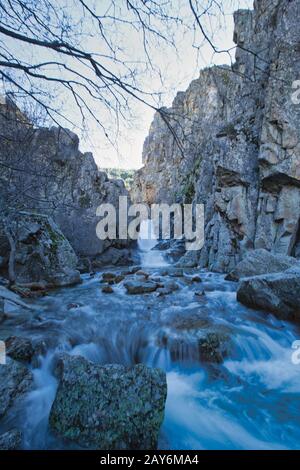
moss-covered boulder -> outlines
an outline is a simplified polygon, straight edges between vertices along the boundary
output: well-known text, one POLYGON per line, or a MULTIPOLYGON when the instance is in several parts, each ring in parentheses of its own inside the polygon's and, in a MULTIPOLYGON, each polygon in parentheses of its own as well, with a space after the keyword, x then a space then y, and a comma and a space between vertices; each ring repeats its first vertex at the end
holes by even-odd
POLYGON ((33 388, 33 376, 30 370, 22 364, 7 357, 5 365, 0 365, 0 418, 3 418, 10 409, 18 404, 25 399, 26 394, 33 388))
POLYGON ((166 376, 164 372, 159 369, 153 369, 141 364, 131 367, 125 367, 121 365, 107 365, 103 366, 92 364, 82 357, 63 355, 59 361, 57 369, 60 381, 55 400, 50 413, 50 427, 58 435, 75 442, 84 447, 109 450, 114 449, 156 449, 159 430, 164 417, 164 410, 167 391, 166 376))

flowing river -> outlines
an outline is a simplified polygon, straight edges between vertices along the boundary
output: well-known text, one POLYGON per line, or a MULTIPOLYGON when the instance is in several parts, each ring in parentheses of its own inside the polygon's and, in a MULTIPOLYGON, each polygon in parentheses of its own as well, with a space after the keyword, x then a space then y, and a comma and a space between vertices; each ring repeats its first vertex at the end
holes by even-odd
POLYGON ((75 287, 58 290, 36 301, 39 310, 32 313, 12 311, 0 335, 15 334, 45 341, 45 349, 38 362, 32 366, 35 380, 35 388, 28 396, 22 409, 16 410, 0 426, 4 430, 14 425, 24 430, 24 449, 65 448, 65 444, 53 436, 48 428, 48 415, 56 393, 57 381, 53 374, 53 362, 58 353, 63 351, 82 356, 98 364, 117 363, 128 365, 142 362, 150 366, 163 368, 167 372, 168 392, 164 421, 159 438, 159 449, 292 449, 300 447, 300 365, 293 365, 291 344, 300 337, 299 327, 279 320, 267 313, 247 309, 236 301, 236 284, 225 280, 223 275, 197 270, 202 282, 191 282, 196 270, 184 270, 184 276, 178 275, 175 268, 167 265, 160 252, 152 251, 153 245, 139 241, 144 268, 149 274, 178 283, 179 290, 160 297, 156 293, 128 296, 122 282, 114 287, 114 293, 106 294, 101 291, 101 272, 91 275, 82 275, 83 283, 75 287), (200 360, 197 347, 199 337, 213 331, 227 338, 229 346, 222 364, 200 360), (204 288, 206 296, 195 296, 200 284, 204 288))

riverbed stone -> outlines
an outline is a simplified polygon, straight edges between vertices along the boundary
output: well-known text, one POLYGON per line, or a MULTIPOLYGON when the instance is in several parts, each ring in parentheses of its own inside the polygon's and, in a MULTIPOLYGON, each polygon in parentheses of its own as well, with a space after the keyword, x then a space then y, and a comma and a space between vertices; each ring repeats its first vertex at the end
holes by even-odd
POLYGON ((145 280, 145 281, 134 280, 130 280, 125 282, 124 285, 128 293, 132 295, 137 294, 142 294, 154 292, 158 287, 158 284, 152 281, 145 280))
POLYGON ((250 250, 241 262, 239 262, 235 268, 226 276, 225 280, 237 281, 242 278, 246 277, 250 277, 263 274, 277 273, 294 266, 300 266, 300 261, 295 258, 288 256, 270 252, 264 249, 250 250))
POLYGON ((7 338, 5 342, 6 346, 6 352, 8 356, 15 360, 19 361, 30 362, 34 354, 34 349, 31 340, 28 338, 16 336, 12 336, 7 338))
POLYGON ((4 322, 5 317, 4 304, 4 299, 0 297, 0 324, 3 320, 4 322))
POLYGON ((167 295, 179 290, 180 287, 179 286, 175 281, 171 280, 163 283, 157 290, 157 292, 161 295, 167 295))
POLYGON ((105 450, 110 449, 156 449, 158 433, 163 420, 165 403, 167 393, 166 374, 159 369, 153 369, 141 364, 131 367, 125 367, 121 365, 108 365, 102 366, 91 363, 82 357, 63 355, 60 360, 57 368, 60 378, 58 389, 51 411, 49 421, 52 431, 61 436, 76 442, 81 446, 105 450))
POLYGON ((114 292, 113 288, 109 285, 104 285, 101 290, 102 290, 103 293, 110 294, 114 292))
POLYGON ((287 320, 300 320, 300 270, 297 266, 283 272, 263 275, 242 279, 239 285, 237 293, 237 300, 247 306, 252 308, 264 310, 272 312, 280 318, 287 320))
POLYGON ((213 325, 210 319, 205 314, 205 309, 202 314, 191 313, 187 315, 176 315, 170 322, 170 327, 166 330, 161 332, 157 339, 158 345, 169 350, 172 361, 197 361, 201 363, 210 363, 221 364, 230 353, 232 344, 230 337, 230 332, 228 328, 213 325))

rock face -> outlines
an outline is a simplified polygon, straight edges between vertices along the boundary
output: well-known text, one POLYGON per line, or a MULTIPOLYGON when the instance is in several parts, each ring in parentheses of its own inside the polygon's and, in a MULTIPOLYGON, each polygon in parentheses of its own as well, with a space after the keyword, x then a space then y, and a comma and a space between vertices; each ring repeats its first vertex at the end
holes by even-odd
POLYGON ((164 409, 167 392, 166 378, 165 373, 158 369, 151 369, 141 364, 129 368, 119 365, 111 365, 101 366, 93 364, 81 357, 64 355, 60 362, 59 367, 60 382, 55 400, 50 413, 50 426, 58 434, 83 446, 99 449, 152 449, 156 448, 158 433, 164 417, 164 409))
POLYGON ((72 247, 66 238, 51 218, 45 215, 22 212, 16 214, 9 228, 13 236, 15 243, 15 267, 16 281, 19 283, 41 283, 48 287, 58 287, 70 285, 80 282, 80 273, 76 268, 78 259, 72 247))
MULTIPOLYGON (((79 149, 79 140, 76 134, 69 130, 55 127, 47 128, 37 128, 25 118, 15 105, 7 99, 5 104, 0 105, 0 156, 2 164, 0 178, 0 205, 1 211, 10 207, 22 210, 50 215, 70 243, 77 255, 84 258, 95 259, 110 246, 121 248, 128 245, 127 241, 99 240, 96 235, 96 226, 99 220, 96 214, 96 208, 102 203, 111 203, 117 206, 119 195, 128 195, 122 179, 109 180, 105 172, 99 171, 91 153, 82 153, 79 149)), ((0 219, 0 257, 3 258, 1 264, 6 263, 9 246, 1 228, 0 219)))
POLYGON ((178 93, 171 108, 163 110, 182 144, 178 147, 169 128, 158 113, 154 118, 149 135, 144 143, 143 158, 144 167, 136 173, 132 194, 133 202, 196 202, 205 204, 205 245, 197 255, 199 265, 215 271, 230 272, 249 249, 261 248, 283 255, 300 256, 300 105, 293 102, 293 83, 300 75, 299 25, 300 5, 298 0, 254 0, 254 11, 243 10, 237 11, 234 16, 235 23, 234 40, 237 44, 236 61, 231 69, 225 66, 213 67, 202 71, 199 78, 191 83, 187 91, 178 93))
POLYGON ((21 337, 12 336, 5 340, 6 350, 6 354, 13 359, 19 361, 30 362, 34 354, 34 349, 32 343, 30 339, 21 337))
POLYGON ((22 440, 22 434, 18 431, 12 430, 14 431, 9 431, 1 435, 0 436, 0 450, 18 450, 21 448, 22 440))
POLYGON ((278 273, 294 266, 300 267, 300 261, 292 257, 271 253, 264 249, 250 250, 243 260, 237 264, 237 266, 226 276, 226 280, 238 281, 239 279, 263 274, 278 273))
POLYGON ((284 320, 300 320, 300 268, 294 267, 280 273, 261 275, 243 279, 240 284, 237 294, 237 299, 247 306, 272 312, 284 320))
POLYGON ((27 369, 24 365, 9 358, 8 357, 6 365, 0 365, 0 418, 2 418, 9 410, 12 406, 24 399, 25 395, 33 386, 33 377, 31 371, 27 369))

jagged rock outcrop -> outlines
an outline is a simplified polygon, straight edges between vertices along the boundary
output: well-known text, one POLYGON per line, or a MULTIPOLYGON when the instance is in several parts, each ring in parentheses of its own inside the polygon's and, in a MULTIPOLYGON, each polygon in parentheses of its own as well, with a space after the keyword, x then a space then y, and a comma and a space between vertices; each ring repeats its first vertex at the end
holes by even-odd
POLYGON ((254 11, 240 10, 234 16, 235 23, 234 40, 237 44, 236 61, 232 68, 224 66, 214 67, 201 71, 200 77, 192 82, 187 91, 178 93, 171 108, 163 110, 169 118, 173 134, 158 113, 154 119, 144 145, 143 158, 144 167, 136 173, 131 195, 134 202, 196 202, 205 204, 205 246, 197 253, 199 266, 227 273, 237 264, 249 249, 262 248, 285 255, 300 256, 300 105, 293 102, 293 83, 300 75, 299 25, 300 5, 298 0, 263 0, 254 2, 254 11), (182 147, 178 146, 174 138, 174 131, 182 143, 182 147))
POLYGON ((66 238, 51 218, 45 215, 23 212, 14 213, 13 219, 6 226, 10 233, 13 243, 10 253, 14 252, 12 263, 14 274, 13 273, 14 282, 25 285, 34 283, 44 288, 59 287, 76 284, 80 281, 80 274, 76 267, 78 263, 78 259, 72 247, 66 238))
MULTIPOLYGON (((8 99, 0 105, 0 206, 3 211, 9 208, 45 214, 51 216, 70 243, 78 256, 84 258, 95 259, 109 247, 113 246, 120 248, 129 246, 127 240, 121 241, 99 240, 96 235, 96 226, 99 219, 96 215, 96 208, 102 203, 111 203, 118 207, 118 196, 128 194, 122 179, 109 180, 105 172, 99 170, 91 153, 82 153, 79 149, 79 137, 70 130, 56 127, 46 128, 35 127, 8 99)), ((0 227, 0 261, 2 266, 7 265, 7 256, 9 249, 6 237, 0 227)))

